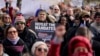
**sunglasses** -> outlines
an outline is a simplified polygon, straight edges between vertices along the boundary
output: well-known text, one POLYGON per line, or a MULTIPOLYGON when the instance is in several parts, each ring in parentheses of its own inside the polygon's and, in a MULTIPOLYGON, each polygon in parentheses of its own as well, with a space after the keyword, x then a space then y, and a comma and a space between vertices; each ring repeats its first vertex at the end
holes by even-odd
POLYGON ((45 51, 43 52, 47 52, 49 51, 45 48, 38 48, 36 49, 40 52, 45 51))
POLYGON ((19 22, 15 23, 17 25, 21 24, 21 25, 26 23, 23 22, 19 22))
POLYGON ((13 33, 17 33, 17 31, 8 31, 9 34, 13 33))

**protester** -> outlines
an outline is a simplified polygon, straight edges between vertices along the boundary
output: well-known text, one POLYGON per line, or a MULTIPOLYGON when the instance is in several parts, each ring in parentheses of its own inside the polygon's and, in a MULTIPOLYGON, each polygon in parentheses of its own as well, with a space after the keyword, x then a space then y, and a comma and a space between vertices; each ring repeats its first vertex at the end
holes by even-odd
POLYGON ((73 26, 73 22, 75 18, 74 12, 73 8, 68 8, 65 16, 66 16, 67 20, 68 18, 69 27, 72 27, 73 26))
POLYGON ((60 18, 60 13, 61 15, 60 9, 58 5, 54 5, 53 8, 53 14, 52 14, 57 20, 57 22, 60 18))
POLYGON ((90 42, 86 37, 80 36, 76 36, 74 37, 70 40, 68 48, 69 52, 69 55, 67 56, 93 56, 93 52, 91 43, 90 42))
POLYGON ((97 4, 95 7, 95 11, 98 12, 100 12, 100 4, 97 4))
POLYGON ((14 23, 14 18, 15 20, 16 15, 19 11, 19 8, 18 7, 14 8, 12 5, 13 0, 5 0, 5 7, 0 9, 5 13, 9 14, 11 18, 12 23, 14 23))
POLYGON ((81 25, 79 26, 88 26, 91 22, 92 21, 90 17, 90 14, 86 11, 83 10, 81 16, 80 15, 81 25))
POLYGON ((40 10, 38 14, 38 17, 37 22, 43 22, 48 23, 52 23, 52 21, 51 21, 49 17, 48 19, 48 15, 46 11, 44 10, 40 10))
POLYGON ((22 39, 18 36, 18 32, 16 28, 14 26, 10 26, 6 28, 5 33, 5 38, 7 39, 4 39, 3 43, 5 50, 6 53, 10 56, 21 56, 26 53, 28 53, 28 49, 26 45, 22 39))
POLYGON ((29 28, 33 30, 34 30, 34 26, 35 22, 38 23, 55 23, 56 22, 55 17, 51 16, 53 15, 48 15, 46 11, 44 10, 40 10, 38 14, 37 20, 36 21, 32 21, 29 28))
POLYGON ((64 46, 63 50, 61 51, 61 55, 64 56, 64 55, 68 55, 68 46, 69 42, 73 37, 78 35, 79 37, 80 35, 83 36, 87 37, 90 41, 92 37, 91 38, 91 34, 88 28, 86 27, 81 27, 77 26, 75 27, 74 27, 70 29, 66 32, 69 32, 67 33, 67 37, 65 37, 65 40, 61 43, 63 44, 62 47, 64 46), (66 51, 66 52, 63 51, 67 50, 66 51), (88 32, 88 36, 87 34, 88 32))
POLYGON ((94 21, 91 25, 93 27, 100 33, 100 12, 96 12, 95 16, 94 17, 95 20, 94 21))
POLYGON ((31 48, 37 37, 36 38, 35 32, 30 29, 29 30, 26 26, 26 22, 24 17, 22 16, 17 16, 14 23, 15 23, 15 27, 17 28, 19 37, 23 40, 28 47, 29 50, 31 50, 31 48))
MULTIPOLYGON (((48 56, 60 56, 60 50, 61 44, 64 40, 64 36, 66 32, 66 27, 64 25, 60 24, 59 23, 56 27, 55 33, 51 41, 51 46, 49 51, 48 56)), ((63 50, 63 47, 62 48, 63 50)))
POLYGON ((4 24, 3 29, 4 27, 4 29, 10 25, 11 25, 12 21, 11 20, 11 16, 10 18, 9 14, 4 14, 3 18, 2 19, 2 20, 4 24))
POLYGON ((35 21, 38 19, 33 16, 32 16, 28 18, 26 22, 26 26, 29 27, 30 27, 32 21, 36 22, 35 21))
POLYGON ((4 31, 10 24, 11 26, 12 21, 11 20, 11 16, 10 18, 9 14, 3 14, 3 16, 0 20, 1 20, 0 24, 1 22, 0 31, 0 40, 3 40, 4 38, 4 31))
POLYGON ((58 22, 58 23, 62 24, 66 26, 66 30, 68 30, 69 26, 67 18, 65 16, 61 16, 58 22))
POLYGON ((47 43, 45 43, 41 41, 37 41, 37 42, 33 44, 31 51, 32 52, 32 56, 47 56, 48 50, 49 52, 49 49, 46 44, 47 43))
POLYGON ((68 24, 66 17, 62 16, 59 20, 58 23, 60 23, 66 26, 67 22, 68 24))

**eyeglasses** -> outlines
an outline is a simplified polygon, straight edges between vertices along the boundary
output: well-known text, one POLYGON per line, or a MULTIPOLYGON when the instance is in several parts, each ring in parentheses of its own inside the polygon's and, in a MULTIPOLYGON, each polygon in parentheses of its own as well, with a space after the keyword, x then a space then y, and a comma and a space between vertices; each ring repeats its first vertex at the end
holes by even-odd
POLYGON ((17 31, 8 31, 9 34, 13 33, 17 33, 17 31))
POLYGON ((43 52, 47 52, 49 51, 45 48, 38 48, 36 49, 40 52, 45 51, 43 52))
POLYGON ((19 22, 15 23, 17 25, 21 24, 21 25, 26 23, 23 22, 19 22))

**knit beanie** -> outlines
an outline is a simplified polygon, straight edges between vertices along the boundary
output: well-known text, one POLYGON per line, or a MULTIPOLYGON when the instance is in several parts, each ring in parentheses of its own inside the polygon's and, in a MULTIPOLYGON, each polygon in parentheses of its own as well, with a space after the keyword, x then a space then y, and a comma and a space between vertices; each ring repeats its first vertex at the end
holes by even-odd
POLYGON ((26 23, 25 18, 21 15, 19 16, 17 16, 14 23, 21 22, 22 22, 26 23))
POLYGON ((84 47, 88 49, 88 52, 92 53, 92 46, 90 42, 86 37, 82 36, 76 36, 74 37, 70 40, 68 48, 69 48, 69 55, 72 55, 73 51, 74 53, 75 48, 80 47, 84 47))
POLYGON ((34 54, 36 49, 36 47, 38 47, 40 45, 45 45, 47 48, 48 50, 47 44, 46 43, 41 41, 36 41, 38 42, 34 43, 31 49, 32 54, 34 54))

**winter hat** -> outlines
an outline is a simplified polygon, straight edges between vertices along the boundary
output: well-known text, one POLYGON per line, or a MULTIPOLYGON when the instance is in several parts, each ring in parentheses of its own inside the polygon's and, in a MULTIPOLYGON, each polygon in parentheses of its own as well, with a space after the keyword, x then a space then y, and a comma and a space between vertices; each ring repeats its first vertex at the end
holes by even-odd
POLYGON ((22 22, 26 23, 25 18, 21 15, 19 16, 17 16, 14 23, 18 22, 22 22))
POLYGON ((36 49, 36 47, 38 47, 40 45, 45 45, 48 50, 47 44, 46 43, 41 41, 36 41, 38 42, 34 43, 31 49, 32 54, 34 54, 36 49))
POLYGON ((84 47, 88 49, 88 52, 92 53, 92 46, 90 42, 86 37, 80 36, 76 36, 74 37, 70 40, 68 48, 69 50, 69 55, 72 55, 76 47, 84 47))
POLYGON ((87 49, 87 46, 82 42, 78 42, 80 43, 75 44, 73 49, 77 48, 78 47, 86 47, 87 49))
POLYGON ((38 9, 35 14, 36 18, 38 16, 39 12, 43 10, 44 9, 38 9))
POLYGON ((89 18, 90 14, 90 13, 86 11, 83 10, 81 16, 83 17, 88 16, 89 18))

